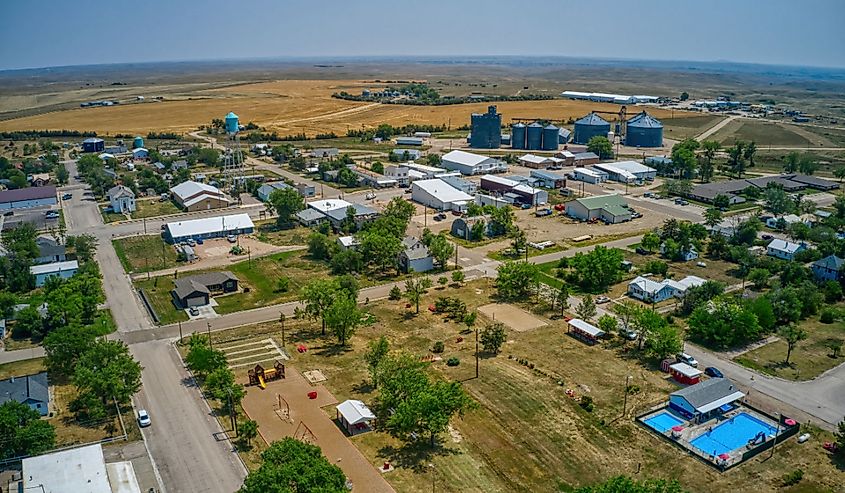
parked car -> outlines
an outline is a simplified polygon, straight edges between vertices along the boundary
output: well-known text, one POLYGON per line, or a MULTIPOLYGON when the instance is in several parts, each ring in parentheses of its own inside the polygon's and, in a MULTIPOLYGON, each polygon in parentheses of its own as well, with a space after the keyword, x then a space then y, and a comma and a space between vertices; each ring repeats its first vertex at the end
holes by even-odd
POLYGON ((649 198, 653 196, 654 194, 651 192, 645 192, 643 195, 644 198, 649 198))
POLYGON ((707 267, 707 264, 704 262, 700 262, 702 261, 698 262, 695 264, 699 267, 703 267, 701 268, 707 267))
POLYGON ((189 311, 190 315, 194 316, 198 316, 199 315, 199 311, 197 307, 192 306, 192 307, 189 308, 189 311))
POLYGON ((638 332, 629 328, 625 328, 623 327, 620 331, 621 336, 629 340, 635 340, 638 338, 639 334, 638 332))
POLYGON ((432 218, 436 221, 441 221, 447 218, 446 214, 441 212, 442 213, 435 214, 432 218))
POLYGON ((705 375, 715 378, 724 378, 724 376, 720 370, 715 367, 707 367, 704 371, 705 375))
POLYGON ((148 413, 145 409, 140 409, 138 412, 138 418, 137 416, 139 426, 143 428, 143 427, 147 427, 151 425, 151 421, 150 417, 148 413))
POLYGON ((530 204, 522 204, 521 207, 521 209, 526 210, 531 208, 533 206, 530 204))
POLYGON ((5 212, 4 211, 3 215, 9 217, 7 216, 12 216, 14 215, 14 211, 12 210, 10 210, 5 212))
POLYGON ((227 241, 231 242, 229 243, 233 243, 237 242, 237 236, 233 234, 227 235, 227 241))
POLYGON ((72 194, 70 193, 66 193, 62 195, 62 200, 68 200, 72 199, 72 194))
POLYGON ((595 301, 597 304, 601 304, 606 303, 610 301, 610 298, 606 296, 602 295, 596 297, 595 301))
POLYGON ((194 247, 197 243, 194 239, 190 238, 186 241, 186 242, 188 246, 194 247))
POLYGON ((765 234, 761 235, 761 237, 763 240, 770 241, 774 239, 773 235, 769 234, 765 234))
POLYGON ((197 245, 202 245, 204 243, 203 239, 199 238, 195 240, 197 245))
POLYGON ((407 194, 412 193, 412 188, 406 188, 403 192, 407 194))
POLYGON ((696 359, 690 355, 682 352, 676 356, 676 361, 681 362, 693 367, 697 367, 698 363, 696 359))
POLYGON ((45 214, 45 218, 50 219, 54 219, 59 217, 59 213, 56 211, 54 211, 50 210, 52 211, 47 211, 45 214))

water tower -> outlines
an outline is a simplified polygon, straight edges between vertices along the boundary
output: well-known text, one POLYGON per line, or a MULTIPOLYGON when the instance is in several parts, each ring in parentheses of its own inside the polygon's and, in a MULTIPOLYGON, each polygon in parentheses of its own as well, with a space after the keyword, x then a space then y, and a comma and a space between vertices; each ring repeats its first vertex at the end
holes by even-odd
POLYGON ((226 139, 223 160, 224 179, 226 183, 234 192, 237 197, 238 187, 244 176, 244 160, 240 145, 239 132, 239 119, 237 115, 230 111, 225 118, 226 139))

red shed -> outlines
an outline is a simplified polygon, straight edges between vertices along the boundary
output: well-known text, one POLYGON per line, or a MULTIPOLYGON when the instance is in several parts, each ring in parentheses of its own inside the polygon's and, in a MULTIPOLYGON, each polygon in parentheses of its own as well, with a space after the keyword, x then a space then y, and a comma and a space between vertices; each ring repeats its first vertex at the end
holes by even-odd
POLYGON ((691 385, 699 383, 702 373, 701 371, 685 363, 677 363, 670 365, 669 369, 671 374, 674 379, 681 383, 691 385))

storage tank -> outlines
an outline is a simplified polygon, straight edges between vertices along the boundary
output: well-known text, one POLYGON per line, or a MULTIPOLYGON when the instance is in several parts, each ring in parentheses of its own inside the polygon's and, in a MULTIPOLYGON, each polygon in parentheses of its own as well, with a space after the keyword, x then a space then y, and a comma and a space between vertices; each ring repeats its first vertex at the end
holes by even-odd
POLYGON ((526 149, 531 150, 542 150, 542 142, 543 126, 536 122, 535 122, 527 126, 526 149))
POLYGON ((239 129, 239 120, 237 115, 231 112, 226 115, 225 120, 225 124, 226 132, 232 134, 237 133, 239 129))
POLYGON ((518 123, 511 126, 511 144, 513 149, 526 149, 526 127, 523 123, 518 123))
POLYGON ((643 111, 627 121, 625 143, 627 146, 640 147, 661 147, 663 144, 663 126, 661 122, 650 115, 643 111))
POLYGON ((471 136, 469 144, 471 148, 494 149, 499 148, 501 144, 501 114, 498 114, 495 105, 490 105, 488 109, 487 113, 473 113, 471 116, 471 136))
POLYGON ((559 128, 557 126, 550 124, 543 129, 542 149, 549 151, 558 149, 559 132, 559 128))
POLYGON ((579 144, 587 144, 592 137, 599 136, 606 137, 610 130, 610 123, 599 116, 595 113, 591 113, 576 121, 574 125, 574 143, 579 144))
POLYGON ((143 148, 144 146, 144 141, 142 137, 137 135, 134 139, 133 144, 133 148, 143 148))

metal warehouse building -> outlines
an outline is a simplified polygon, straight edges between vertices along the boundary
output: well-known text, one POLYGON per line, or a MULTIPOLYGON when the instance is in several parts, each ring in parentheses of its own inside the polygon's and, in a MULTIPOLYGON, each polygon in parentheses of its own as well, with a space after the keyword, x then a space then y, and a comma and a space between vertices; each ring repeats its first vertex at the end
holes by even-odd
POLYGON ((593 165, 594 168, 603 171, 608 174, 610 179, 619 182, 627 182, 651 180, 656 177, 656 170, 635 161, 620 161, 611 163, 598 163, 593 165))
POLYGON ((663 144, 663 124, 659 121, 644 111, 627 120, 626 129, 626 138, 625 143, 627 146, 640 147, 661 147, 663 144))
POLYGON ((599 116, 595 113, 591 113, 574 122, 574 142, 577 144, 587 144, 592 137, 599 136, 607 137, 610 130, 610 123, 599 116))
POLYGON ((168 243, 179 243, 188 239, 201 239, 219 237, 230 235, 249 234, 254 231, 254 224, 247 213, 238 214, 167 223, 163 229, 162 234, 168 243))
POLYGON ((441 162, 441 166, 447 170, 454 171, 458 171, 465 175, 471 175, 500 172, 507 170, 507 166, 501 161, 492 157, 480 155, 458 150, 454 150, 442 156, 441 162))
POLYGON ((631 213, 624 198, 620 195, 616 194, 605 195, 582 198, 571 201, 566 204, 566 214, 571 217, 585 221, 587 220, 598 219, 613 224, 631 220, 631 213))
POLYGON ((501 143, 501 115, 497 113, 495 105, 490 105, 488 109, 487 113, 473 113, 471 116, 471 124, 470 147, 474 148, 491 149, 496 149, 500 147, 501 143))
POLYGON ((31 187, 19 189, 0 191, 0 210, 20 209, 43 206, 51 206, 57 204, 57 194, 55 186, 44 186, 42 187, 31 187))
POLYGON ((412 200, 419 203, 440 211, 447 210, 465 211, 469 203, 473 201, 473 197, 466 193, 453 187, 442 180, 438 179, 430 179, 428 180, 418 180, 412 183, 412 200))

